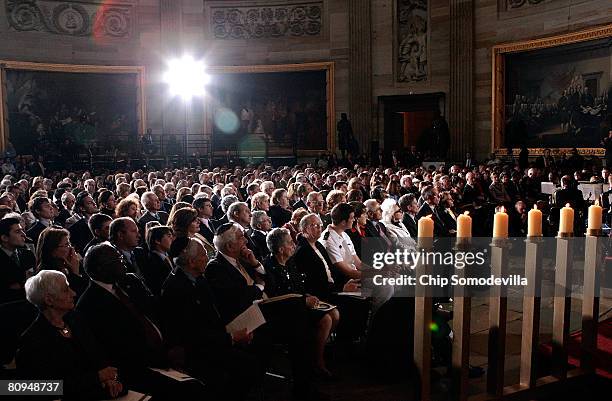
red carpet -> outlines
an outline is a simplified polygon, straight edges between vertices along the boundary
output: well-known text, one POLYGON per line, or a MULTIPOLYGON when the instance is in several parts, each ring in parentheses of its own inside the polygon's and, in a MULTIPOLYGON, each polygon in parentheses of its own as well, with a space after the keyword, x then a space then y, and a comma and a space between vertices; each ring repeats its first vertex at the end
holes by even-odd
MULTIPOLYGON (((598 350, 595 357, 596 373, 601 376, 612 379, 612 318, 599 322, 598 331, 598 340, 597 338, 598 350)), ((582 332, 580 331, 570 335, 568 347, 569 356, 568 361, 572 366, 580 367, 580 346, 582 338, 582 332)), ((552 350, 552 345, 549 343, 542 345, 541 349, 545 355, 550 355, 552 350)))

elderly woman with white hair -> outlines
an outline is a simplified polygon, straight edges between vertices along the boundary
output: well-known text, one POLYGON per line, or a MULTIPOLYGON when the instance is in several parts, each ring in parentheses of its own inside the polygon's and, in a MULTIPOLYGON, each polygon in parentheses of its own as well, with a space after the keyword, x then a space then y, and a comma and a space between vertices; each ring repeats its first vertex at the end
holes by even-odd
POLYGON ((387 198, 381 203, 382 215, 382 222, 387 230, 387 234, 394 242, 396 246, 400 246, 403 248, 409 247, 414 248, 416 244, 415 240, 411 238, 409 231, 403 223, 403 212, 395 199, 387 198))
POLYGON ((74 308, 75 293, 70 289, 65 274, 51 270, 43 270, 26 280, 25 287, 27 300, 38 308, 40 314, 23 335, 16 359, 18 370, 21 376, 31 379, 43 379, 54 378, 63 380, 63 400, 98 400, 117 397, 127 391, 119 380, 117 368, 107 365, 99 353, 100 348, 87 328, 79 323, 77 319, 73 319, 70 313, 74 308))

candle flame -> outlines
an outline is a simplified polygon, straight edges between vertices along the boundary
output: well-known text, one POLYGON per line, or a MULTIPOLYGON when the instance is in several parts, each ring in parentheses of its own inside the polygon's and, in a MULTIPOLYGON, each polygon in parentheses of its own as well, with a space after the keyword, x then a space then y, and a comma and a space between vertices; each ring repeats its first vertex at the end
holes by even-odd
POLYGON ((594 205, 596 206, 600 206, 599 199, 596 199, 594 205))
POLYGON ((500 213, 506 213, 506 210, 504 206, 501 206, 500 211, 500 213))
POLYGON ((469 211, 465 211, 463 214, 467 216, 469 216, 469 211))
POLYGON ((571 204, 570 203, 566 203, 565 207, 570 208, 571 208, 571 204))
POLYGON ((533 208, 534 210, 538 210, 537 204, 534 204, 533 208))

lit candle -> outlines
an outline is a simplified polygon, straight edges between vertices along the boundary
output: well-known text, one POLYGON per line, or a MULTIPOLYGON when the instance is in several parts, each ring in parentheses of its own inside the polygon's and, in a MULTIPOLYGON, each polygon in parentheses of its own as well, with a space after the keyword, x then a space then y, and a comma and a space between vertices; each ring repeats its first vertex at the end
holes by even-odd
POLYGON ((430 214, 429 216, 425 216, 420 218, 418 222, 418 238, 432 238, 434 230, 434 222, 430 214))
POLYGON ((559 233, 573 233, 574 219, 574 210, 571 208, 569 202, 565 207, 561 208, 560 212, 560 216, 559 233))
POLYGON ((588 229, 595 230, 600 230, 602 225, 602 208, 599 204, 599 200, 596 200, 594 205, 591 205, 588 209, 588 229))
POLYGON ((469 212, 466 211, 465 213, 459 215, 457 219, 457 238, 468 238, 472 236, 472 219, 469 215, 469 212))
POLYGON ((494 214, 493 237, 496 238, 508 238, 508 223, 509 219, 504 207, 500 209, 502 210, 494 214))
POLYGON ((542 236, 542 213, 537 207, 537 205, 534 205, 534 208, 528 212, 528 236, 533 237, 542 236))

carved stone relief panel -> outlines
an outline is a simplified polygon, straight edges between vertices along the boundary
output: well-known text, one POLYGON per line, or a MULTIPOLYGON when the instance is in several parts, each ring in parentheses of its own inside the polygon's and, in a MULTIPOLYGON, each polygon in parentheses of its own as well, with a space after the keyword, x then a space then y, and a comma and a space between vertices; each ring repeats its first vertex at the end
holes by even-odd
POLYGON ((396 34, 396 78, 398 82, 406 82, 406 83, 427 81, 428 77, 428 66, 427 62, 428 56, 428 0, 397 0, 395 17, 396 34))
POLYGON ((125 38, 131 36, 133 20, 133 8, 131 4, 114 3, 110 4, 99 3, 67 2, 44 0, 6 0, 5 4, 8 23, 10 28, 17 31, 34 31, 47 32, 61 35, 80 36, 99 36, 111 38, 125 38))
POLYGON ((532 5, 538 4, 543 2, 546 0, 506 0, 507 9, 513 9, 522 7, 532 5))
POLYGON ((305 2, 286 5, 240 6, 225 6, 220 2, 210 8, 209 18, 213 37, 217 39, 253 39, 287 37, 319 36, 322 32, 323 18, 323 1, 316 2, 305 2))

